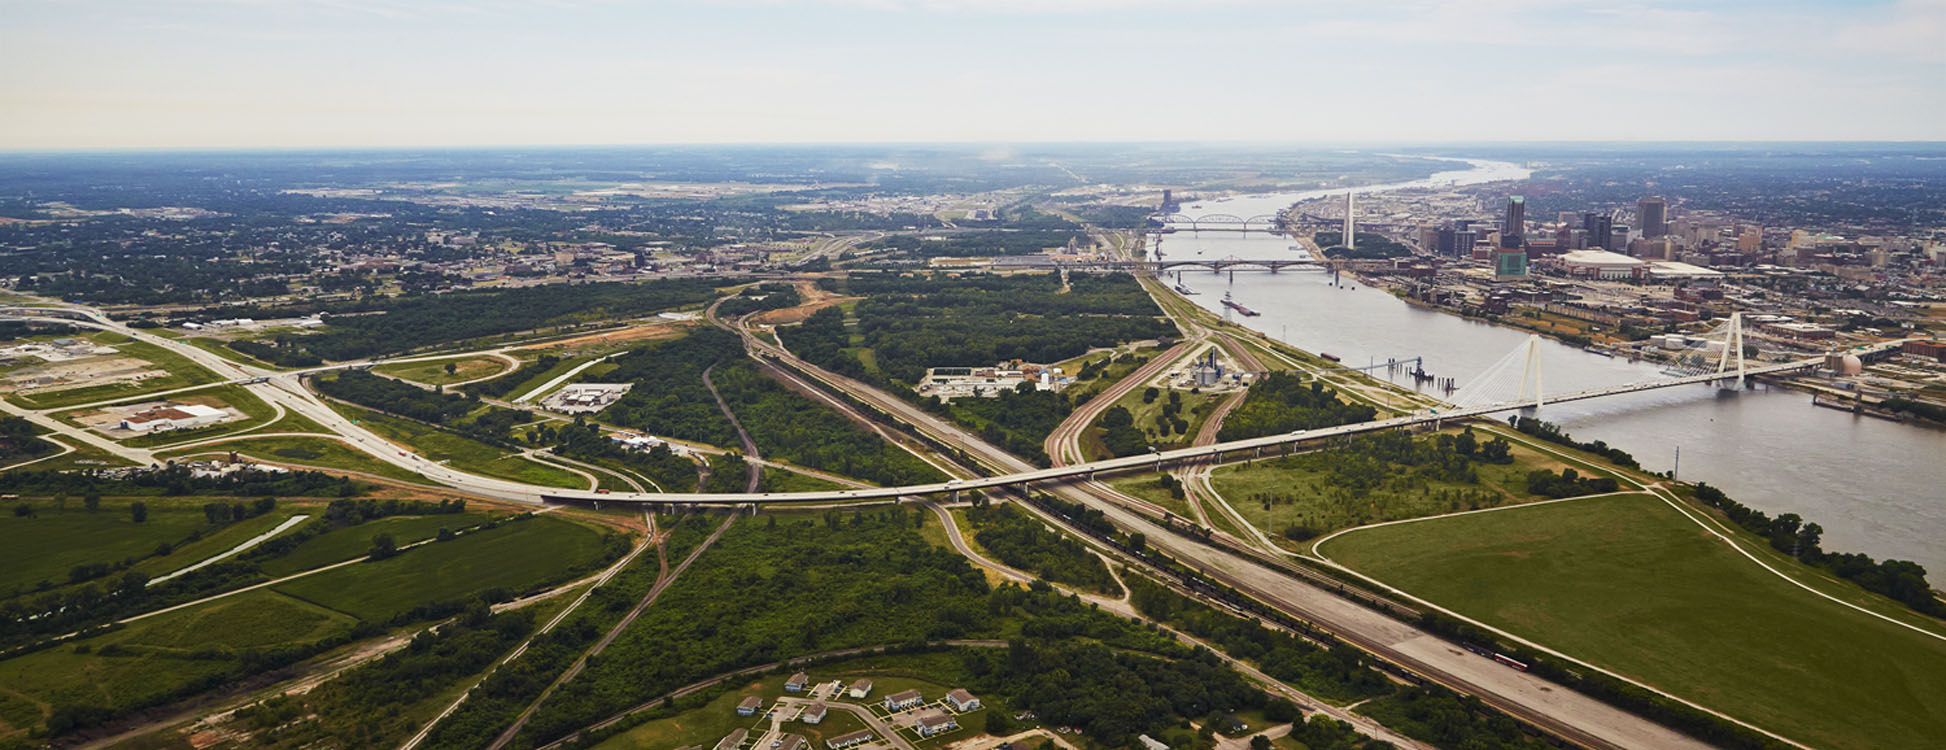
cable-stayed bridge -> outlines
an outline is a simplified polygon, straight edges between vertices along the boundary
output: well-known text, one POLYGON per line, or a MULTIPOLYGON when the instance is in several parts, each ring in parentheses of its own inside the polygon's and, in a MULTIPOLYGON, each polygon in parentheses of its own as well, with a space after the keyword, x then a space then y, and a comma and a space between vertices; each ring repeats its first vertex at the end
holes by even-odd
MULTIPOLYGON (((1706 383, 1718 383, 1739 389, 1748 377, 1813 369, 1824 363, 1823 357, 1751 366, 1742 355, 1740 319, 1733 318, 1718 330, 1718 337, 1734 342, 1703 372, 1673 372, 1665 377, 1593 389, 1547 394, 1542 389, 1539 336, 1534 336, 1492 366, 1470 387, 1455 392, 1448 406, 1380 420, 1238 440, 1017 473, 910 486, 786 493, 727 494, 717 493, 602 493, 594 491, 547 490, 543 495, 549 500, 701 504, 727 504, 884 499, 1053 482, 1129 470, 1160 470, 1166 466, 1246 454, 1259 456, 1284 452, 1301 445, 1370 432, 1438 426, 1442 421, 1477 417, 1541 406, 1706 383), (1512 398, 1496 397, 1511 390, 1512 398)), ((1858 353, 1868 354, 1896 348, 1903 342, 1895 341, 1859 348, 1858 353)))

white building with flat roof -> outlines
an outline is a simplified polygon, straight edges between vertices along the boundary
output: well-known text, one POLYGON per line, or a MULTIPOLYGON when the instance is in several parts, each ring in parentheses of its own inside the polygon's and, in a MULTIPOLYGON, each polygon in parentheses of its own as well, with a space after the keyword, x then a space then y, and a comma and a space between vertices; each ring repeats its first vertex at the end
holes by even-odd
POLYGON ((226 411, 203 405, 188 404, 159 406, 123 418, 119 424, 121 429, 142 433, 147 433, 194 428, 227 421, 230 416, 226 411))

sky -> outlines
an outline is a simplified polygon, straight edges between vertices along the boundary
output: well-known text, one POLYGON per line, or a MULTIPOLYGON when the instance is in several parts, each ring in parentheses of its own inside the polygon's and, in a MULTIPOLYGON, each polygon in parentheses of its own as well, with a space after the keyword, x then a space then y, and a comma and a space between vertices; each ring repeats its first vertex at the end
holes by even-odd
POLYGON ((1524 140, 1946 140, 1946 0, 1653 2, 1498 0, 0 0, 0 150, 135 148, 294 148, 792 142, 1031 142, 1214 141, 1343 142, 1524 140))

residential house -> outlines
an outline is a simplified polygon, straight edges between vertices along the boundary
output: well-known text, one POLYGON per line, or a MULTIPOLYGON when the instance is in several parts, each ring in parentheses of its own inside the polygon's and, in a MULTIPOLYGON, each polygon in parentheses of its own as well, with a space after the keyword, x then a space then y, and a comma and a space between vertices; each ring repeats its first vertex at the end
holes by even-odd
POLYGON ((946 703, 952 707, 954 711, 962 713, 979 709, 981 705, 980 699, 963 689, 956 688, 948 693, 945 698, 946 703))
POLYGON ((761 699, 755 696, 750 696, 743 699, 736 707, 736 713, 740 716, 754 716, 758 711, 761 706, 761 699))
POLYGON ((921 712, 916 718, 914 726, 915 731, 922 737, 931 737, 949 731, 957 729, 959 725, 954 717, 942 710, 935 708, 930 708, 921 712))
POLYGON ((884 700, 884 705, 888 711, 901 711, 921 705, 926 701, 918 690, 912 689, 888 695, 884 700))
POLYGON ((783 735, 772 742, 771 750, 807 750, 809 746, 808 740, 800 734, 791 733, 783 735))
POLYGON ((738 750, 746 739, 748 734, 748 730, 743 728, 738 728, 727 735, 714 746, 714 750, 738 750))
POLYGON ((799 714, 798 719, 803 722, 809 724, 817 724, 822 722, 827 713, 827 707, 825 703, 821 702, 813 702, 803 709, 799 714))
POLYGON ((784 685, 785 691, 793 693, 802 692, 808 684, 809 677, 806 673, 800 672, 791 676, 784 685))
POLYGON ((859 679, 851 684, 848 690, 849 697, 855 699, 864 699, 869 695, 873 688, 873 682, 869 679, 859 679))
POLYGON ((830 750, 840 750, 867 742, 874 738, 874 734, 869 730, 860 730, 828 739, 826 744, 830 750))

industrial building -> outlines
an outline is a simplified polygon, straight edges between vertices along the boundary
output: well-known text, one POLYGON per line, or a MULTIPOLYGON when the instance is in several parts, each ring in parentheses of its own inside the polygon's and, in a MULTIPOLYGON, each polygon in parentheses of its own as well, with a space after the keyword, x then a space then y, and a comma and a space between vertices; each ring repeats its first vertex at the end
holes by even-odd
POLYGON ((195 428, 223 422, 231 418, 228 412, 208 406, 194 404, 176 405, 171 404, 153 408, 124 417, 119 424, 120 429, 141 433, 151 433, 195 428))

